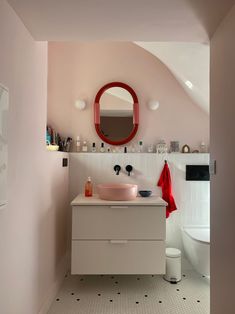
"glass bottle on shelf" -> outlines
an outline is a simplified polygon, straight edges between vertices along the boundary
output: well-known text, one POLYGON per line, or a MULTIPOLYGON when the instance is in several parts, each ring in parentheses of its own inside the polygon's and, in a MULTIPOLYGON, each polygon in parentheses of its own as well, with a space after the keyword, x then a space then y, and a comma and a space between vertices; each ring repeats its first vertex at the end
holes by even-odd
POLYGON ((100 152, 102 153, 106 152, 105 151, 104 143, 103 142, 101 143, 100 152))
POLYGON ((87 152, 88 150, 87 142, 85 141, 83 141, 82 150, 82 152, 87 152))
POLYGON ((148 146, 148 153, 153 153, 154 149, 154 148, 152 144, 148 146))
POLYGON ((207 148, 205 142, 201 142, 200 147, 200 153, 206 153, 207 152, 207 148))
POLYGON ((76 143, 76 152, 80 152, 81 150, 81 145, 80 136, 77 136, 76 143))
POLYGON ((91 152, 92 151, 94 154, 96 151, 96 146, 94 141, 92 144, 91 152))
POLYGON ((141 139, 138 143, 137 150, 138 153, 142 153, 143 151, 143 142, 141 139))

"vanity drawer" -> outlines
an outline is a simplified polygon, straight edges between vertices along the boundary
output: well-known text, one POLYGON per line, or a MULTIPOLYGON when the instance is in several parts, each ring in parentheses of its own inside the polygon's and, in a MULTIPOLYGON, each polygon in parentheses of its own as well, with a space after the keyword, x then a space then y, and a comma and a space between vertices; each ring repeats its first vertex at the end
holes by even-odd
POLYGON ((165 226, 166 220, 164 207, 150 206, 124 206, 73 206, 72 229, 72 239, 97 240, 112 239, 157 240, 165 240, 165 226))
POLYGON ((165 241, 144 241, 112 240, 110 241, 106 240, 102 241, 78 240, 74 240, 72 243, 72 263, 71 270, 72 274, 165 274, 165 241))

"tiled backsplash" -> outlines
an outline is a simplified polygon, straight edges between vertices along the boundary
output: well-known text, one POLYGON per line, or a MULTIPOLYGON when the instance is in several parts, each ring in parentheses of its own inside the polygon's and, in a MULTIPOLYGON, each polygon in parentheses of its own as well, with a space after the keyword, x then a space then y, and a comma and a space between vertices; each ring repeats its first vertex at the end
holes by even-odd
POLYGON ((173 193, 178 209, 167 220, 167 245, 171 245, 182 249, 181 236, 181 226, 186 225, 209 225, 210 207, 210 183, 205 181, 195 182, 185 180, 185 168, 186 164, 209 164, 209 154, 168 154, 167 157, 163 155, 143 153, 126 154, 100 153, 70 153, 70 196, 71 200, 79 193, 83 193, 84 184, 88 176, 91 176, 94 184, 94 193, 96 184, 109 182, 116 183, 120 182, 125 183, 134 183, 138 184, 139 189, 149 189, 153 190, 154 194, 161 195, 161 191, 156 185, 164 164, 164 159, 166 158, 170 167, 173 186, 173 193), (133 172, 129 178, 124 167, 129 164, 133 166, 133 172), (119 176, 116 175, 112 167, 118 163, 122 168, 119 176))

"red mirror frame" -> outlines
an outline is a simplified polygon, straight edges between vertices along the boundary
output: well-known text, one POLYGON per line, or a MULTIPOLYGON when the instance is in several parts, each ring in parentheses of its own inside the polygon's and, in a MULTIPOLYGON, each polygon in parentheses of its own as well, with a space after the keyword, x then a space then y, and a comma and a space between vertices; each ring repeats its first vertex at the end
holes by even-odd
POLYGON ((111 145, 121 145, 125 144, 129 142, 133 139, 137 132, 139 124, 139 105, 137 96, 134 90, 128 85, 124 83, 120 82, 112 82, 103 86, 98 92, 95 98, 94 107, 94 118, 95 128, 97 133, 102 140, 103 141, 111 145), (100 99, 102 95, 107 89, 111 88, 113 87, 120 87, 128 91, 131 95, 133 99, 133 127, 132 131, 128 137, 122 140, 118 141, 112 141, 105 137, 101 131, 100 128, 100 99))

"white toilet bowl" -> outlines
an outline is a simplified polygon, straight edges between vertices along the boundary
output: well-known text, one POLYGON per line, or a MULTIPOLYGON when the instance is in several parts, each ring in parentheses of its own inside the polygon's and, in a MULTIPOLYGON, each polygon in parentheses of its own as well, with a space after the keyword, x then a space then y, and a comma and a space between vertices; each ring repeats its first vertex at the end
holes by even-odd
POLYGON ((206 276, 210 276, 210 227, 182 227, 182 233, 183 243, 185 251, 186 256, 191 263, 194 268, 201 274, 206 276))

